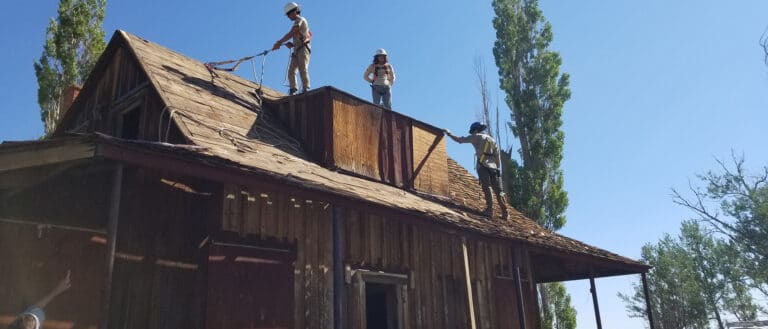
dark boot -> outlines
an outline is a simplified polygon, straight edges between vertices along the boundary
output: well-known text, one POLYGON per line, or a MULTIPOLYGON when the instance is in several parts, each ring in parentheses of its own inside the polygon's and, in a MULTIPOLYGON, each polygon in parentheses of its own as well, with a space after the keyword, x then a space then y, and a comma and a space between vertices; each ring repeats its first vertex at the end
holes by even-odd
POLYGON ((483 190, 485 198, 486 203, 486 207, 484 211, 484 214, 491 219, 492 219, 493 215, 493 205, 491 188, 489 187, 483 187, 483 190))
POLYGON ((289 95, 291 95, 291 96, 296 94, 297 90, 296 88, 293 88, 289 89, 289 95))

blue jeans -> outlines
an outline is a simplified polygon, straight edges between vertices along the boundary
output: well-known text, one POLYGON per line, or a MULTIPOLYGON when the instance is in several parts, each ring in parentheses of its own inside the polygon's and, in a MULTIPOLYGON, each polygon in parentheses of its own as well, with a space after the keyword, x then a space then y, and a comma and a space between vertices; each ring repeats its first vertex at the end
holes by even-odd
POLYGON ((380 106, 383 98, 383 107, 390 109, 392 108, 391 101, 391 87, 384 85, 372 85, 372 93, 373 103, 380 106))

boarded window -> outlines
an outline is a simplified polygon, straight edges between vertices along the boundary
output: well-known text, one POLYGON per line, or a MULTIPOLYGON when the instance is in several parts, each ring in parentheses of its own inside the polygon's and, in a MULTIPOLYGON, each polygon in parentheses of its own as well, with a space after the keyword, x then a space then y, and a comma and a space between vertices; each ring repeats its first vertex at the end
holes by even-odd
POLYGON ((265 249, 246 246, 214 243, 210 248, 208 269, 207 329, 249 328, 292 328, 293 302, 293 268, 292 264, 293 254, 285 251, 265 249))

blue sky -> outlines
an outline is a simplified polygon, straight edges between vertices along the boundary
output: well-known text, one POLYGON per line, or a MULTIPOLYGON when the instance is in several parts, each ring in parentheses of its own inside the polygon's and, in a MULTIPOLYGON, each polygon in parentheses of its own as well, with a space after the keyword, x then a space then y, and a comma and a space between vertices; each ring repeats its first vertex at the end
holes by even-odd
MULTIPOLYGON (((716 167, 714 157, 727 158, 732 150, 745 153, 748 167, 757 168, 768 164, 765 142, 768 119, 768 70, 757 42, 768 23, 768 2, 761 0, 733 1, 559 1, 543 0, 540 5, 553 26, 555 39, 551 47, 563 56, 562 70, 571 74, 572 97, 564 109, 565 152, 563 166, 570 205, 567 211, 568 223, 561 233, 636 259, 644 242, 654 242, 665 232, 676 233, 681 221, 692 215, 671 203, 670 188, 685 189, 694 175, 716 167)), ((393 91, 393 106, 397 111, 463 134, 481 106, 472 62, 477 56, 485 60, 493 100, 505 98, 499 90, 492 49, 495 38, 490 1, 431 1, 394 0, 383 2, 340 0, 301 3, 314 35, 310 71, 314 86, 333 85, 368 99, 370 89, 361 77, 375 49, 386 48, 399 76, 393 91)), ((282 13, 283 1, 265 0, 239 1, 133 1, 110 1, 104 26, 109 37, 115 29, 123 29, 205 62, 242 57, 269 48, 291 25, 282 13)), ((0 14, 0 63, 4 64, 0 80, 0 140, 36 139, 43 133, 36 100, 37 87, 31 63, 40 55, 48 20, 57 13, 54 1, 9 0, 0 14)), ((643 320, 629 319, 615 293, 629 293, 633 276, 597 280, 603 323, 606 328, 643 328, 643 320)), ((578 313, 579 328, 595 328, 588 281, 568 283, 578 313)), ((266 85, 281 89, 288 53, 283 50, 268 55, 265 76, 266 85)), ((449 154, 471 169, 472 154, 468 146, 450 143, 449 154)), ((239 73, 252 79, 250 68, 244 64, 239 73)))

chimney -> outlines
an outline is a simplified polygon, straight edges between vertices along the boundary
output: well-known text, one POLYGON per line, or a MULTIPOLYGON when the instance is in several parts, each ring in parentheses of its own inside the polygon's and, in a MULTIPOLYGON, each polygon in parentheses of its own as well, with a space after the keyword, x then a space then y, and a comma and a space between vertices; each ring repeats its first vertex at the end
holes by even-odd
POLYGON ((81 90, 81 87, 77 85, 71 85, 66 87, 62 93, 60 101, 60 117, 64 117, 63 116, 69 109, 72 105, 79 94, 81 90))

